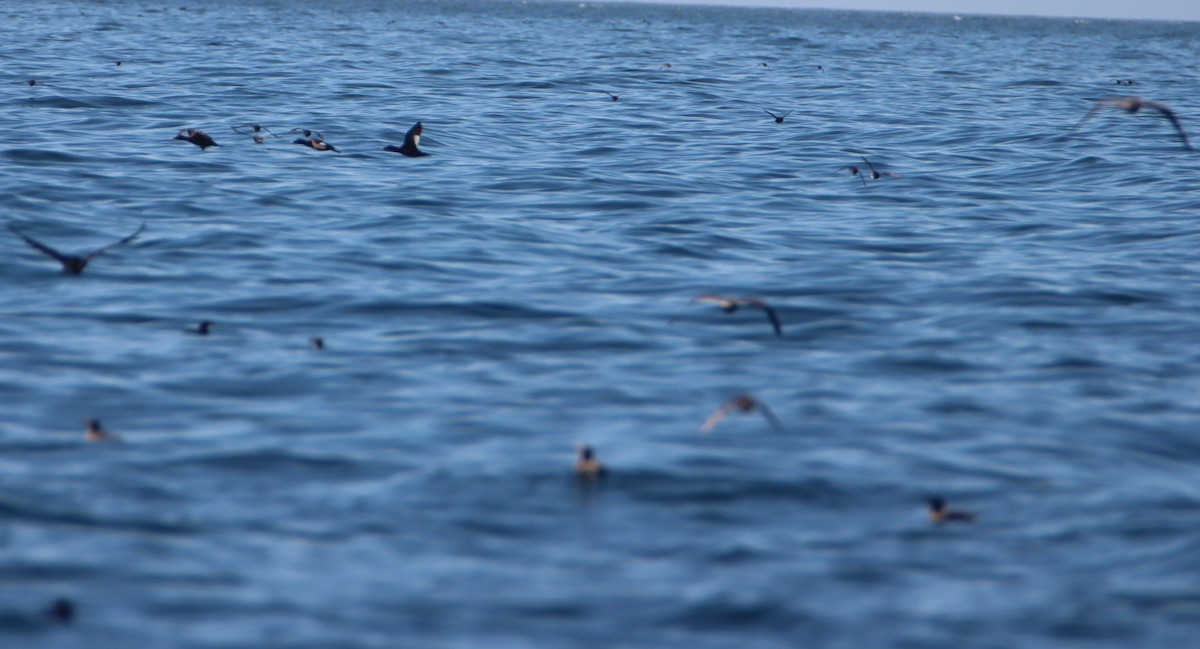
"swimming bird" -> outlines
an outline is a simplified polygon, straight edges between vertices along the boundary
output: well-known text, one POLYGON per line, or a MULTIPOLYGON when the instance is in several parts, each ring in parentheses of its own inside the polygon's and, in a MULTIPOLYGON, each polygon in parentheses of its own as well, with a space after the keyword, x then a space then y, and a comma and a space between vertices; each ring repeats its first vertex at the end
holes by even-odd
POLYGON ((592 480, 605 477, 607 473, 607 469, 596 459, 594 451, 590 446, 584 445, 577 446, 577 460, 574 466, 574 472, 579 479, 588 480, 592 480))
POLYGON ((322 139, 316 138, 299 138, 294 140, 293 139, 293 144, 299 144, 307 146, 315 150, 322 151, 330 151, 339 152, 334 146, 326 142, 322 139))
POLYGON ((826 72, 822 65, 815 65, 815 69, 821 72, 821 73, 825 73, 826 72))
POLYGON ((848 165, 836 169, 839 171, 844 170, 848 170, 851 175, 859 177, 863 184, 864 188, 869 188, 866 182, 865 176, 861 173, 860 169, 856 166, 852 165, 848 165))
POLYGON ((890 177, 899 177, 899 174, 892 172, 881 172, 877 171, 871 162, 864 156, 860 156, 863 161, 867 164, 870 170, 870 175, 873 180, 877 180, 885 176, 890 177))
POLYGON ((1128 79, 1111 76, 1109 78, 1113 79, 1114 83, 1121 86, 1127 86, 1140 85, 1138 82, 1132 79, 1128 79))
POLYGON ((132 62, 132 58, 128 60, 120 60, 114 61, 114 64, 118 67, 122 66, 125 62, 126 63, 132 62))
POLYGON ((321 351, 325 349, 325 343, 322 337, 316 336, 312 336, 309 341, 311 346, 314 350, 321 351))
POLYGON ((208 336, 214 323, 210 321, 205 320, 198 323, 196 327, 194 328, 185 329, 185 333, 188 333, 203 336, 208 336))
POLYGON ((323 136, 318 132, 307 129, 297 127, 289 130, 288 134, 300 132, 304 138, 311 138, 315 136, 316 139, 323 140, 323 136))
POLYGON ((264 131, 276 138, 282 137, 270 131, 269 128, 256 124, 245 124, 238 126, 231 126, 231 129, 241 134, 249 134, 239 129, 244 128, 250 128, 252 133, 257 133, 264 131))
POLYGON ((384 147, 383 151, 397 152, 409 157, 413 157, 428 156, 429 154, 419 150, 418 145, 423 128, 422 123, 418 121, 415 125, 408 130, 405 135, 403 145, 399 147, 391 145, 384 147))
POLYGON ((775 123, 780 124, 784 123, 784 120, 786 116, 790 115, 792 111, 790 110, 782 115, 776 115, 770 111, 764 108, 763 110, 769 114, 775 121, 775 123))
POLYGON ((43 611, 43 614, 52 621, 63 624, 69 624, 74 620, 75 612, 75 608, 72 601, 63 597, 57 597, 50 602, 43 611))
POLYGON ((669 63, 662 63, 664 64, 660 65, 659 71, 661 71, 664 69, 672 70, 673 72, 673 66, 669 63))
POLYGON ((758 67, 769 67, 769 65, 767 63, 763 62, 759 62, 758 65, 758 67))
POLYGON ((970 522, 974 521, 976 517, 973 513, 965 511, 947 509, 944 499, 940 497, 935 496, 927 499, 929 507, 928 518, 931 523, 940 524, 946 522, 970 522))
POLYGON ((765 404, 748 394, 739 394, 720 406, 704 423, 700 429, 700 433, 708 433, 730 413, 735 411, 747 413, 758 410, 776 433, 786 433, 786 429, 774 414, 765 404))
POLYGON ((7 225, 11 231, 25 241, 29 246, 42 253, 57 260, 62 266, 64 274, 75 275, 81 274, 90 261, 104 254, 109 250, 128 243, 138 236, 145 228, 145 222, 132 234, 118 241, 103 247, 83 256, 75 256, 65 255, 42 243, 22 233, 11 224, 7 225))
POLYGON ((197 129, 184 129, 178 133, 174 140, 185 140, 199 146, 203 151, 208 147, 220 145, 215 142, 211 136, 197 129))
POLYGON ((603 91, 615 102, 618 101, 621 95, 619 94, 615 94, 607 91, 603 91))
POLYGON ((89 418, 85 420, 86 427, 85 432, 85 441, 90 442, 112 442, 119 441, 117 437, 111 433, 103 429, 99 420, 95 418, 89 418))
POLYGON ((1117 107, 1131 113, 1136 113, 1143 108, 1148 108, 1157 111, 1164 117, 1170 121, 1178 133, 1186 150, 1193 150, 1188 137, 1174 111, 1162 104, 1135 96, 1125 96, 1097 100, 1091 110, 1071 130, 1076 130, 1095 115, 1099 110, 1107 106, 1117 107))
MULTIPOLYGON (((702 294, 692 299, 685 307, 698 302, 710 302, 715 304, 726 313, 735 313, 742 305, 762 309, 777 336, 782 336, 782 326, 775 310, 763 300, 758 298, 750 298, 728 297, 709 294, 702 294)), ((670 325, 681 316, 677 315, 670 320, 670 325)))
POLYGON ((31 79, 26 81, 21 81, 11 82, 12 84, 17 85, 22 84, 30 86, 40 85, 54 87, 58 87, 51 84, 41 81, 35 79, 31 79))

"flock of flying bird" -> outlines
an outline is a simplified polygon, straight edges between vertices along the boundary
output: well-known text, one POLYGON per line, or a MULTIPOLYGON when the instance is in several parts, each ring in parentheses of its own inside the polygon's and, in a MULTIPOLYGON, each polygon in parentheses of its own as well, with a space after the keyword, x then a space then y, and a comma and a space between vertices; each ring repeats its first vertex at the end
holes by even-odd
MULTIPOLYGON (((128 236, 81 256, 65 254, 29 236, 10 223, 7 227, 30 247, 60 263, 64 274, 80 275, 91 261, 115 248, 130 243, 145 230, 145 222, 128 236)), ((1115 107, 1133 114, 1148 108, 1171 122, 1186 150, 1194 150, 1176 113, 1165 105, 1132 95, 1099 99, 1084 117, 1070 130, 1075 131, 1105 107, 1115 107)), ((700 433, 709 433, 730 413, 760 413, 774 432, 786 433, 784 425, 767 405, 749 394, 738 394, 717 408, 700 427, 700 433)), ((689 301, 686 306, 698 303, 711 303, 725 313, 734 314, 744 306, 762 311, 776 336, 783 336, 783 327, 776 311, 762 299, 756 298, 702 294, 689 301)), ((593 448, 585 445, 578 447, 574 473, 585 482, 603 478, 608 471, 597 458, 593 448)), ((973 513, 948 509, 943 498, 935 496, 927 499, 929 521, 936 523, 974 521, 973 513)), ((387 145, 382 149, 412 158, 430 155, 418 149, 423 125, 418 122, 406 132, 402 146, 387 145)), ((320 151, 339 151, 318 132, 296 127, 288 132, 301 135, 292 142, 320 151)), ((866 156, 860 156, 866 166, 865 170, 856 165, 847 165, 837 169, 857 176, 867 189, 867 175, 873 180, 900 176, 895 173, 878 170, 866 156)), ((220 145, 206 132, 189 128, 180 131, 174 139, 190 142, 203 150, 220 145)), ((90 442, 111 442, 119 439, 103 428, 98 418, 87 418, 84 438, 90 442)), ((275 138, 281 137, 260 124, 248 123, 230 128, 238 134, 252 136, 254 143, 265 143, 265 134, 275 138)), ((187 331, 197 335, 208 335, 213 323, 203 320, 196 328, 187 331)), ((765 112, 778 124, 783 124, 790 111, 778 115, 764 108, 765 112)), ((324 340, 313 336, 309 343, 314 350, 324 350, 324 340)), ((32 86, 51 85, 35 79, 10 83, 32 86)), ((1115 84, 1123 86, 1138 85, 1133 79, 1114 78, 1115 84)), ((615 103, 623 95, 604 91, 615 103)), ((663 63, 658 70, 674 71, 671 63, 663 63)), ((667 323, 674 324, 681 316, 675 315, 667 323)), ((816 69, 824 73, 824 67, 817 65, 816 69)), ((118 67, 125 61, 116 61, 118 67)))

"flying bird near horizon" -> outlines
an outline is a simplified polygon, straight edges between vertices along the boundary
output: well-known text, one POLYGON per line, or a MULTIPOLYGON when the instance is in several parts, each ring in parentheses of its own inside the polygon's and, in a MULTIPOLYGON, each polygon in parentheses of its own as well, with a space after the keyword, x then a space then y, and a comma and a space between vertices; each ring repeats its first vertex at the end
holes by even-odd
POLYGON ((1080 128, 1083 124, 1091 119, 1098 111, 1107 106, 1116 107, 1131 113, 1137 113, 1143 108, 1151 109, 1156 111, 1172 123, 1184 145, 1186 150, 1194 150, 1187 135, 1174 111, 1163 104, 1133 96, 1122 96, 1103 99, 1096 101, 1085 117, 1072 128, 1072 132, 1080 128))
POLYGON ((700 429, 700 434, 708 433, 720 423, 729 413, 734 411, 746 413, 758 410, 763 416, 774 431, 781 434, 786 433, 786 429, 772 411, 762 402, 748 394, 740 394, 727 401, 709 416, 700 429))
MULTIPOLYGON (((747 298, 720 296, 711 294, 702 294, 689 301, 685 308, 698 302, 711 302, 723 311, 730 314, 737 312, 742 305, 761 309, 772 326, 776 336, 782 336, 782 325, 775 310, 763 300, 758 298, 747 298)), ((669 320, 668 324, 673 324, 681 315, 676 315, 669 320)))
POLYGON ((84 256, 77 256, 65 255, 21 232, 13 224, 8 224, 8 228, 15 234, 22 239, 32 248, 58 261, 62 266, 64 274, 75 275, 81 274, 90 261, 112 249, 130 242, 140 234, 145 228, 145 222, 132 234, 120 240, 96 250, 84 256))

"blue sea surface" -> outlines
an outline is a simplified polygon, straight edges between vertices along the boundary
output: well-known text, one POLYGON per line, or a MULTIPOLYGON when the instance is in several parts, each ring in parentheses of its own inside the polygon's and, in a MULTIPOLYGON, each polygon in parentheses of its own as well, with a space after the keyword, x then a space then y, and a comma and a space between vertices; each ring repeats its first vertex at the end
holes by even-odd
POLYGON ((367 0, 44 1, 0 3, 0 221, 65 252, 85 253, 147 226, 137 239, 98 258, 77 278, 0 228, 0 647, 482 648, 1173 648, 1196 646, 1200 617, 1200 158, 1155 111, 1103 110, 1072 132, 1098 98, 1133 93, 1167 105, 1200 138, 1200 24, 589 3, 367 0), (757 413, 733 412, 706 436, 698 428, 718 406, 743 391, 766 403, 788 430, 777 435, 757 413), (690 299, 705 293, 762 298, 780 314, 782 337, 752 305, 730 313, 690 299), (930 525, 924 499, 935 494, 979 516, 973 525, 930 525), (572 479, 576 445, 591 444, 612 474, 596 485, 572 479), (422 159, 383 152, 420 120, 422 159), (58 625, 41 613, 56 596, 75 602, 75 622, 58 625), (295 145, 289 129, 318 130, 339 154, 295 145), (82 421, 96 416, 122 443, 85 443, 82 421), (172 138, 183 128, 203 129, 221 145, 205 150, 172 138), (284 136, 256 143, 231 128, 250 122, 284 136), (855 178, 864 156, 890 177, 855 178), (208 337, 184 333, 202 319, 216 323, 208 337))

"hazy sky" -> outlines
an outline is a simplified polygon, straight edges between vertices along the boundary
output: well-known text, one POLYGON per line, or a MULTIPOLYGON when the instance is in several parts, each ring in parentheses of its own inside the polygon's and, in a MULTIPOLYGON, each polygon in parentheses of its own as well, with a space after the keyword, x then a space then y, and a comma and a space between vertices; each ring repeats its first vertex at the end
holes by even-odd
POLYGON ((658 0, 682 4, 710 4, 758 6, 775 6, 900 11, 924 11, 942 13, 1003 14, 1094 17, 1101 18, 1159 19, 1200 21, 1200 0, 658 0))

